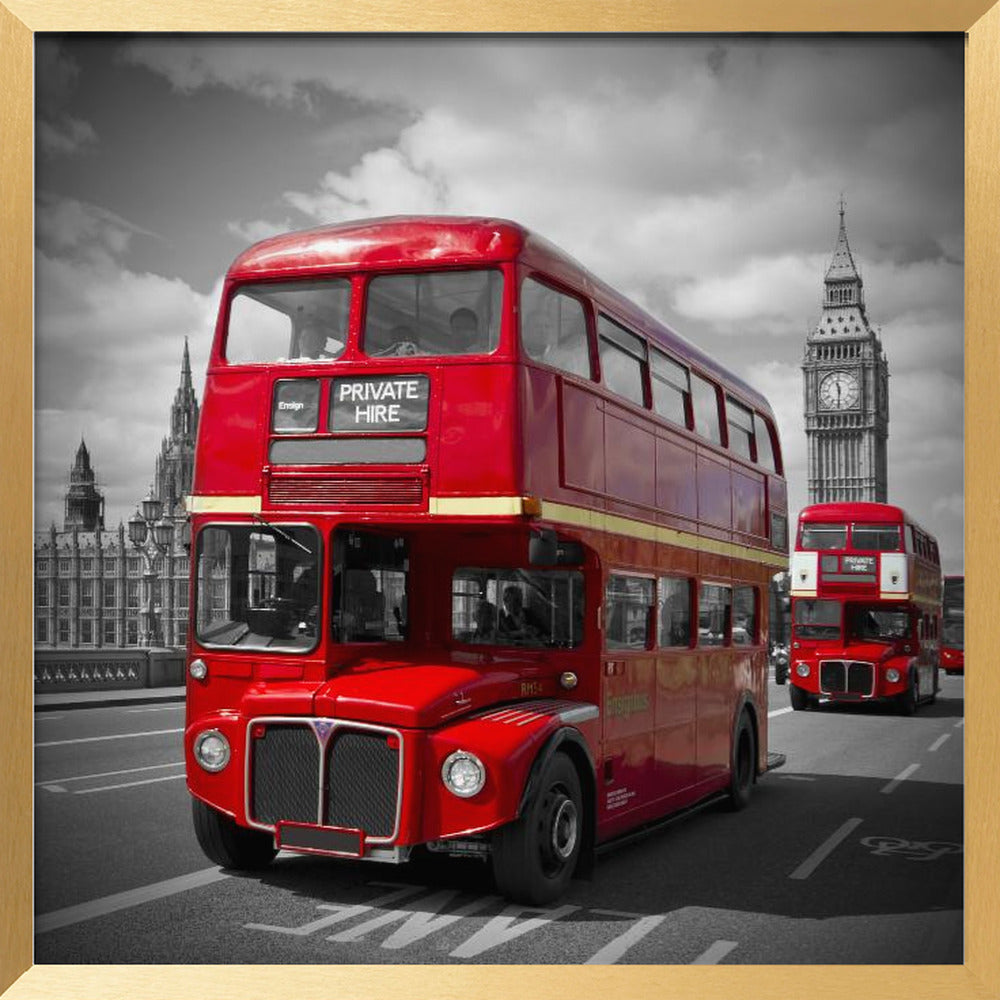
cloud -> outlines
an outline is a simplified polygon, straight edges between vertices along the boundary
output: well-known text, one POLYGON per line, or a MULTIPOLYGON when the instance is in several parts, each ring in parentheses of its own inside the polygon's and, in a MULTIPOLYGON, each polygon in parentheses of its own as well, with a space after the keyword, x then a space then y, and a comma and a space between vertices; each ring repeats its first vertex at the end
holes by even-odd
POLYGON ((78 64, 59 42, 53 39, 39 38, 35 48, 36 113, 36 132, 41 151, 49 155, 72 155, 94 147, 98 140, 96 131, 89 122, 72 116, 65 111, 65 106, 72 97, 80 72, 78 64))

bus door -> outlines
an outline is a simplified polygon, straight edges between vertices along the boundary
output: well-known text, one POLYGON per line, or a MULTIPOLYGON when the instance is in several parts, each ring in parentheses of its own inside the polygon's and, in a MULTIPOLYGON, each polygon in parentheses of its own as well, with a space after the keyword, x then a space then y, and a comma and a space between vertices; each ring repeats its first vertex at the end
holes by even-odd
POLYGON ((654 605, 655 582, 652 578, 612 574, 607 583, 604 608, 604 652, 602 656, 602 684, 604 757, 601 805, 608 819, 643 806, 656 797, 654 786, 655 776, 654 715, 656 684, 656 657, 649 649, 651 610, 654 605))

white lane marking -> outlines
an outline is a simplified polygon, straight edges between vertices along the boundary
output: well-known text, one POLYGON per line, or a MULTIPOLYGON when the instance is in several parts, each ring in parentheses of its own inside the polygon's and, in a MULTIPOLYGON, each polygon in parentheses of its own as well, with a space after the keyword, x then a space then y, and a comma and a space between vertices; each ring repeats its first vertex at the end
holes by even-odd
POLYGON ((852 818, 846 822, 825 841, 797 868, 788 877, 800 880, 808 878, 815 870, 856 827, 862 823, 862 818, 852 818))
POLYGON ((153 736, 179 733, 184 732, 183 728, 161 730, 91 737, 35 743, 36 748, 78 744, 121 739, 153 736))
POLYGON ((964 727, 964 719, 962 719, 955 723, 954 729, 955 728, 960 728, 964 727))
POLYGON ((817 780, 815 777, 792 774, 780 774, 776 777, 786 780, 809 782, 813 782, 817 780))
POLYGON ((910 765, 901 772, 881 789, 881 794, 891 794, 899 784, 908 778, 912 774, 919 769, 920 765, 916 763, 910 765))
POLYGON ((792 712, 793 710, 792 706, 787 706, 787 707, 770 711, 768 713, 768 718, 770 718, 792 712))
POLYGON ((74 776, 35 782, 36 786, 46 787, 54 782, 64 784, 70 782, 130 774, 172 767, 179 767, 184 765, 183 761, 174 762, 128 769, 94 773, 86 775, 74 776))
MULTIPOLYGON (((590 958, 583 964, 614 964, 633 946, 650 933, 665 920, 665 915, 651 915, 639 919, 625 932, 606 944, 590 958)), ((606 913, 611 911, 594 910, 593 913, 606 913)))
POLYGON ((712 944, 709 948, 694 960, 691 964, 703 964, 712 965, 716 964, 738 946, 737 942, 718 940, 712 944))
POLYGON ((942 744, 948 740, 951 734, 945 733, 938 738, 928 749, 928 752, 935 752, 942 744))
POLYGON ((183 702, 164 706, 157 706, 133 708, 125 710, 127 714, 183 710, 185 706, 183 702))
POLYGON ((425 887, 404 884, 396 887, 394 891, 379 897, 367 904, 350 905, 346 904, 317 904, 317 910, 333 911, 329 916, 321 917, 298 927, 288 927, 273 925, 252 923, 244 924, 245 928, 301 937, 307 936, 315 932, 364 914, 376 907, 394 904, 425 891, 425 887))
POLYGON ((87 794, 133 787, 172 780, 182 780, 187 776, 184 774, 177 774, 122 783, 90 788, 76 790, 73 794, 87 794))
POLYGON ((571 913, 579 910, 580 906, 566 905, 551 909, 527 908, 515 905, 505 908, 503 912, 491 920, 459 947, 450 952, 449 957, 468 958, 477 956, 490 949, 495 948, 531 931, 536 930, 571 913), (540 913, 544 916, 525 920, 515 925, 515 920, 524 913, 540 913))
POLYGON ((339 942, 352 942, 360 939, 370 932, 393 923, 405 921, 404 926, 392 933, 382 944, 383 948, 400 949, 452 924, 466 916, 470 916, 499 902, 499 897, 486 896, 476 899, 450 914, 441 915, 441 910, 460 893, 456 890, 445 890, 430 895, 418 901, 413 909, 399 909, 380 914, 348 930, 329 936, 327 940, 339 942))
POLYGON ((34 927, 36 935, 49 932, 149 902, 164 898, 195 888, 199 888, 230 877, 217 866, 181 876, 40 915, 36 917, 34 927))
POLYGON ((35 713, 34 718, 35 722, 60 720, 66 717, 63 715, 53 715, 49 713, 35 713))
POLYGON ((42 786, 48 791, 56 793, 63 793, 67 792, 67 789, 61 786, 56 784, 42 786))

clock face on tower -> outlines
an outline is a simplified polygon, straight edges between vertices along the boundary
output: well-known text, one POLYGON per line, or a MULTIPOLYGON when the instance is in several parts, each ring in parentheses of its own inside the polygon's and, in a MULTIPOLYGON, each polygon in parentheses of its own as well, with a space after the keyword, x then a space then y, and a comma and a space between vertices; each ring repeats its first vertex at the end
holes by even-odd
POLYGON ((858 405, 860 395, 858 380, 853 374, 846 372, 835 372, 824 377, 819 386, 819 401, 822 408, 836 410, 842 410, 854 408, 858 405))

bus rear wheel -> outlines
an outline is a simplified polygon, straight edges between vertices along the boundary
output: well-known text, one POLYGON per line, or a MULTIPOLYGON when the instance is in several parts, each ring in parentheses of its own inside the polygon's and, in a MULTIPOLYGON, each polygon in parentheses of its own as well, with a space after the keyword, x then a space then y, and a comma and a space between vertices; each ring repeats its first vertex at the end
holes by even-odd
POLYGON ((790 701, 792 709, 796 711, 807 710, 810 706, 810 697, 808 692, 792 683, 789 688, 790 701))
POLYGON ((567 888, 579 859, 583 837, 583 811, 580 781, 574 765, 564 753, 556 752, 543 768, 536 795, 516 820, 495 831, 492 842, 492 861, 495 880, 500 893, 514 901, 530 905, 542 905, 557 899, 567 888))
POLYGON ((234 820, 193 797, 192 808, 195 833, 200 846, 207 857, 222 867, 243 870, 257 870, 267 867, 276 855, 272 836, 261 831, 251 830, 237 825, 234 820))
POLYGON ((746 712, 742 712, 734 737, 732 752, 731 778, 728 793, 728 801, 731 811, 739 811, 746 807, 749 803, 755 778, 756 764, 755 739, 752 725, 746 712))

